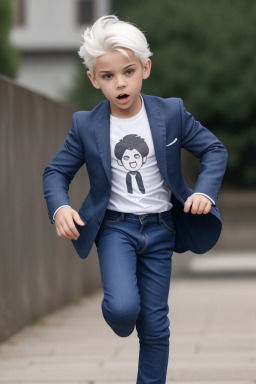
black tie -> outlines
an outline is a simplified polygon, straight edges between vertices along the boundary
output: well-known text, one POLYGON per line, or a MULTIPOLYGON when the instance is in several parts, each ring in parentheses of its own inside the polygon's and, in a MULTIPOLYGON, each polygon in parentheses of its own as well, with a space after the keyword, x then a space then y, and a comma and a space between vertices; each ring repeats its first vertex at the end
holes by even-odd
POLYGON ((132 194, 133 193, 132 186, 132 180, 131 175, 135 175, 135 176, 139 190, 140 190, 140 192, 144 194, 145 193, 145 189, 143 183, 142 177, 140 173, 137 171, 132 171, 128 173, 127 174, 126 176, 127 192, 132 194))

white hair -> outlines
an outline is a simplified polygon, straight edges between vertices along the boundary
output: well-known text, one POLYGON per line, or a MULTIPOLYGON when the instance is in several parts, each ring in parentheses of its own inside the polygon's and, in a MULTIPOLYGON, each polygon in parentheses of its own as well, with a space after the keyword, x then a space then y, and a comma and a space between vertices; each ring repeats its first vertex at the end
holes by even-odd
POLYGON ((145 35, 133 24, 119 20, 117 16, 113 15, 107 15, 100 18, 90 27, 89 27, 84 31, 83 36, 84 41, 81 46, 78 52, 79 56, 83 59, 85 66, 93 73, 97 57, 115 50, 120 52, 129 58, 128 54, 123 48, 129 49, 133 51, 136 58, 140 60, 143 66, 145 64, 147 59, 152 56, 145 35))

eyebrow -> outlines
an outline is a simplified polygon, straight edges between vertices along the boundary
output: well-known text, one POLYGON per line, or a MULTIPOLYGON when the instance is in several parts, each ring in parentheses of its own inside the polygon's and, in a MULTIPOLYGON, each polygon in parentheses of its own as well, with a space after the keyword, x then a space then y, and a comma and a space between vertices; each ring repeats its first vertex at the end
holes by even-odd
MULTIPOLYGON (((132 64, 130 64, 127 66, 122 69, 126 69, 132 66, 136 66, 135 62, 134 64, 133 62, 132 64)), ((103 70, 98 72, 102 73, 107 73, 112 71, 110 70, 103 70)))

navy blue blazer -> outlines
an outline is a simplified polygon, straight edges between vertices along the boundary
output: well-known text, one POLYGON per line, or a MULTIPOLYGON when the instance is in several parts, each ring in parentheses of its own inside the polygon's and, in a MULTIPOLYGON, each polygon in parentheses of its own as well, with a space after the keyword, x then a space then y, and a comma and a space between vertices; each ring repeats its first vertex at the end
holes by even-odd
MULTIPOLYGON (((219 192, 227 161, 227 151, 221 142, 207 129, 198 122, 185 108, 181 99, 177 98, 164 98, 141 94, 143 98, 148 117, 153 139, 156 157, 160 173, 172 192, 173 214, 176 231, 176 240, 175 251, 181 253, 188 250, 200 254, 206 252, 215 245, 221 233, 222 221, 217 207, 213 205, 209 214, 195 215, 183 211, 184 201, 194 192, 204 193, 217 202, 219 192), (186 184, 181 171, 181 151, 182 147, 193 153, 200 161, 200 173, 193 192, 186 184)), ((71 240, 79 256, 83 259, 88 256, 104 216, 111 192, 110 118, 110 104, 108 100, 104 100, 91 111, 80 111, 73 114, 72 119, 72 127, 64 143, 48 166, 44 169, 43 180, 44 195, 48 208, 48 215, 52 223, 55 210, 62 205, 70 205, 68 195, 69 184, 80 167, 85 163, 90 181, 90 190, 82 204, 79 210, 79 214, 84 222, 85 226, 75 224, 80 234, 77 240, 71 240)))

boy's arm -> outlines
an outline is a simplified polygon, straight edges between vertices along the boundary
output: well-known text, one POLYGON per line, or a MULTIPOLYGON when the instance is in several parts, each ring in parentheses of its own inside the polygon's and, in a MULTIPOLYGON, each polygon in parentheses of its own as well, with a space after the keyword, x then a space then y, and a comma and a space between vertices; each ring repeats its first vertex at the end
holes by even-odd
POLYGON ((55 156, 52 161, 45 169, 43 175, 43 184, 44 196, 46 200, 48 209, 48 215, 52 223, 54 223, 53 215, 57 213, 57 209, 65 205, 70 206, 68 195, 69 185, 76 173, 85 162, 84 150, 78 132, 76 114, 75 112, 72 117, 72 127, 66 138, 64 143, 55 156))
POLYGON ((216 202, 217 200, 223 177, 225 172, 227 160, 227 151, 223 144, 206 128, 197 121, 194 118, 185 108, 181 99, 180 99, 180 107, 182 126, 182 146, 200 159, 200 171, 197 182, 193 191, 193 193, 206 195, 216 202))

